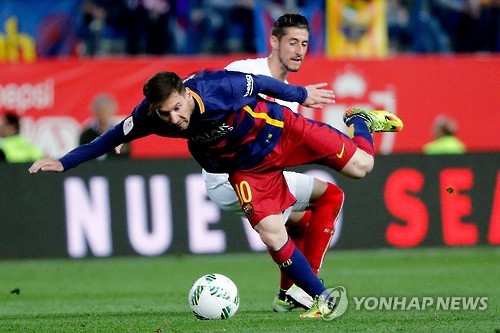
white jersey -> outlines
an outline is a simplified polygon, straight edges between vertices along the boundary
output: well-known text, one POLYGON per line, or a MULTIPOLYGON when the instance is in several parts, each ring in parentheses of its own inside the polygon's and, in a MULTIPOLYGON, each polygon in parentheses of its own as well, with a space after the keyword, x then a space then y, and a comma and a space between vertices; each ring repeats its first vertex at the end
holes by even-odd
MULTIPOLYGON (((260 75, 264 75, 272 77, 268 64, 267 59, 269 58, 258 58, 235 61, 225 67, 226 70, 233 71, 237 71, 245 73, 260 75)), ((294 112, 298 112, 298 108, 299 104, 296 102, 290 102, 272 98, 273 101, 281 105, 285 106, 289 108, 294 112)), ((269 99, 266 95, 261 94, 265 99, 269 99)), ((286 79, 284 83, 288 83, 286 79)))
MULTIPOLYGON (((205 186, 209 197, 213 201, 222 209, 237 213, 241 211, 237 197, 228 180, 228 174, 222 173, 213 174, 202 170, 202 174, 205 182, 205 186)), ((314 178, 312 177, 292 172, 284 172, 287 183, 292 194, 297 198, 297 202, 293 207, 293 211, 303 211, 308 205, 312 191, 314 178)), ((256 58, 236 61, 226 66, 226 70, 267 76, 272 77, 266 58, 256 58)), ((298 112, 298 103, 279 100, 273 98, 272 101, 289 108, 294 112, 298 112)), ((285 222, 292 209, 288 209, 284 215, 285 222)), ((262 95, 263 98, 269 100, 269 97, 262 95)))

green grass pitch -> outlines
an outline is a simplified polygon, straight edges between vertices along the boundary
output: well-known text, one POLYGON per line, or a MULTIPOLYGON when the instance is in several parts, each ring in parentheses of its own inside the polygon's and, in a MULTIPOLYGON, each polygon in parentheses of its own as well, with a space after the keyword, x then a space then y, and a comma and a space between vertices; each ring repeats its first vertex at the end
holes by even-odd
POLYGON ((394 249, 349 251, 331 250, 328 254, 320 274, 328 287, 344 286, 348 292, 349 306, 344 316, 330 321, 298 318, 301 311, 297 309, 289 313, 273 313, 271 303, 278 286, 278 270, 266 253, 221 255, 112 258, 106 259, 0 261, 0 332, 247 332, 500 332, 500 247, 441 248, 398 250, 394 249), (195 279, 207 273, 220 273, 229 276, 238 286, 241 299, 240 310, 230 320, 198 321, 189 310, 187 293, 195 279), (352 299, 361 296, 436 297, 469 296, 489 298, 487 310, 441 310, 431 307, 421 310, 381 310, 357 309, 352 299))

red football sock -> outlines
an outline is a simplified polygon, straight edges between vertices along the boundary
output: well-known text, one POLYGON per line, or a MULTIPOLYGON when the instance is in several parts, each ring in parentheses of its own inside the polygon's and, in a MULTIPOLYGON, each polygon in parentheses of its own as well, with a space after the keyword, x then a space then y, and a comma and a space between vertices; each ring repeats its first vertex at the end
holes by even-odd
POLYGON ((306 210, 300 220, 293 224, 287 227, 287 230, 290 237, 294 242, 296 246, 300 251, 304 251, 304 238, 306 227, 310 223, 312 214, 311 210, 306 210))
MULTIPOLYGON (((289 236, 295 244, 295 245, 302 253, 304 250, 304 238, 306 227, 310 220, 311 215, 311 211, 307 210, 302 218, 298 222, 287 227, 287 229, 289 236)), ((294 282, 290 278, 280 271, 280 289, 284 290, 288 290, 292 286, 294 282)))
POLYGON ((320 270, 324 256, 329 247, 330 241, 334 231, 334 224, 339 214, 343 204, 344 198, 344 192, 334 185, 328 182, 328 186, 325 192, 319 199, 315 201, 311 216, 311 220, 307 227, 304 239, 305 240, 303 253, 309 262, 316 275, 320 270))

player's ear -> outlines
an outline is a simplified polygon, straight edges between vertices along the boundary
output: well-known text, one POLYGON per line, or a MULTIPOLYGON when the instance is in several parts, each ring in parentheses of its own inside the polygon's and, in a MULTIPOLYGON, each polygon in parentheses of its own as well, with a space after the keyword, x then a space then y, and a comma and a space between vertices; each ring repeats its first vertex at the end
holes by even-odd
POLYGON ((184 95, 186 98, 190 98, 191 94, 191 90, 187 87, 185 87, 185 91, 184 95))
POLYGON ((273 50, 277 50, 279 46, 279 41, 277 37, 273 35, 271 35, 270 38, 270 43, 271 47, 273 50))

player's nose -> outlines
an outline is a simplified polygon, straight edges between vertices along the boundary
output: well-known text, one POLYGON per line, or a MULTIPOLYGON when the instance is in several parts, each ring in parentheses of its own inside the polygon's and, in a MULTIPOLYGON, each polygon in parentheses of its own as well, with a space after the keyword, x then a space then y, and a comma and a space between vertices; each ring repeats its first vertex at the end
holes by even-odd
POLYGON ((169 122, 173 125, 177 125, 177 122, 178 124, 180 118, 179 115, 174 112, 173 111, 170 115, 170 117, 169 122))
POLYGON ((298 55, 300 56, 304 55, 307 50, 307 46, 305 46, 301 44, 297 44, 294 50, 297 56, 298 55))

